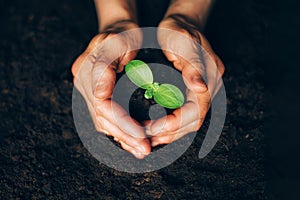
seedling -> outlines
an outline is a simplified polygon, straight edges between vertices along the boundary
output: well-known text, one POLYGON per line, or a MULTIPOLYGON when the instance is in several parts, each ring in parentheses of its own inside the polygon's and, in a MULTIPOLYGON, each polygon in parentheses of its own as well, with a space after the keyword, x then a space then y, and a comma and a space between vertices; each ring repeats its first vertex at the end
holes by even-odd
POLYGON ((155 102, 162 106, 167 108, 174 109, 178 108, 182 106, 184 102, 184 97, 182 93, 179 88, 171 84, 166 84, 168 83, 161 84, 153 81, 153 74, 151 70, 147 64, 139 60, 132 60, 126 65, 125 70, 128 77, 134 84, 141 88, 145 90, 144 96, 147 100, 153 98, 155 102))

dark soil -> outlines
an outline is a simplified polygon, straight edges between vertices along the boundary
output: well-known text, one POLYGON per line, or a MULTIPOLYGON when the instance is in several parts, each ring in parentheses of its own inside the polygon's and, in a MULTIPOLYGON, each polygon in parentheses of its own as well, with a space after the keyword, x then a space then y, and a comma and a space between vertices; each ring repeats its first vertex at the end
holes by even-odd
MULTIPOLYGON (((54 0, 49 1, 29 0, 1 1, 0 62, 0 118, 0 199, 162 199, 192 199, 225 200, 266 199, 266 186, 264 165, 265 159, 265 138, 263 127, 264 102, 263 98, 264 88, 262 81, 264 64, 263 53, 265 49, 266 28, 269 22, 264 13, 270 9, 261 1, 244 0, 240 1, 219 1, 216 5, 207 26, 206 34, 216 52, 222 59, 226 67, 224 78, 228 101, 226 122, 220 139, 211 153, 202 160, 197 157, 209 122, 206 121, 196 137, 192 145, 176 162, 165 168, 151 173, 133 174, 119 172, 101 164, 85 149, 76 132, 72 116, 72 78, 70 70, 72 63, 85 48, 90 40, 97 32, 96 14, 92 1, 66 0, 62 1, 54 0)), ((154 1, 152 5, 145 8, 144 12, 140 11, 142 25, 155 26, 162 14, 154 15, 159 1, 154 1)), ((167 62, 161 53, 151 54, 151 59, 161 63, 167 62)), ((140 58, 150 58, 141 52, 140 58)))

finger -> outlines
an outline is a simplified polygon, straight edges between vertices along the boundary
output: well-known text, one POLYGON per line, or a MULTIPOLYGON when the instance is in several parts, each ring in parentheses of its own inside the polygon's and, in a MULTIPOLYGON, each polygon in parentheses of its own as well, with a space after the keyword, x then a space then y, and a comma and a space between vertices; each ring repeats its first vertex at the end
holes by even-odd
POLYGON ((169 132, 162 132, 153 136, 151 139, 152 141, 152 138, 157 137, 161 137, 170 135, 174 135, 178 134, 183 131, 197 131, 200 127, 200 125, 204 122, 202 121, 200 122, 196 120, 184 126, 179 128, 179 129, 169 132))
POLYGON ((184 126, 183 126, 176 130, 168 132, 162 132, 157 134, 152 137, 151 138, 152 141, 152 138, 161 137, 170 135, 174 135, 178 134, 183 131, 197 131, 200 127, 202 125, 203 121, 198 121, 196 120, 192 122, 184 126))
POLYGON ((97 121, 100 125, 101 123, 101 129, 100 131, 105 133, 114 137, 114 138, 118 138, 119 141, 125 144, 131 148, 135 150, 135 152, 137 152, 144 155, 147 155, 151 152, 148 149, 149 143, 149 142, 147 139, 135 138, 125 133, 120 129, 116 126, 104 118, 97 118, 97 121), (146 148, 148 151, 145 151, 146 148), (104 130, 106 131, 102 131, 101 130, 104 130))
MULTIPOLYGON (((117 127, 121 130, 126 134, 138 139, 145 139, 145 134, 143 128, 133 119, 132 119, 122 107, 113 101, 110 100, 111 98, 115 83, 116 78, 116 74, 114 69, 110 66, 106 67, 104 62, 99 62, 95 66, 93 75, 93 79, 96 85, 94 92, 94 107, 96 110, 97 115, 101 116, 108 120, 109 122, 117 127)), ((146 145, 140 145, 140 151, 145 154, 150 153, 150 144, 146 145)), ((131 146, 133 145, 126 143, 131 146)))
POLYGON ((120 58, 118 64, 119 62, 116 72, 119 73, 123 71, 125 66, 132 60, 136 57, 138 50, 133 50, 135 51, 131 51, 126 53, 122 56, 120 58))
MULTIPOLYGON (((118 131, 116 132, 120 135, 114 135, 122 141, 124 141, 128 145, 139 150, 142 154, 148 155, 151 150, 149 142, 145 135, 144 130, 138 122, 129 116, 125 110, 119 105, 113 101, 109 100, 102 101, 95 101, 96 111, 97 115, 99 115, 106 119, 107 123, 114 127, 116 129, 117 127, 118 131), (128 140, 125 139, 128 138, 128 140)), ((109 127, 107 124, 107 128, 105 129, 109 129, 109 127)))
POLYGON ((95 99, 99 100, 103 100, 110 99, 115 85, 116 77, 116 72, 113 65, 106 65, 106 63, 102 61, 98 61, 94 66, 93 68, 92 75, 93 93, 95 97, 95 99))
POLYGON ((225 71, 225 67, 221 59, 216 55, 208 41, 201 33, 201 39, 202 43, 201 45, 203 50, 202 51, 202 57, 204 61, 206 69, 206 82, 207 86, 212 98, 215 96, 218 91, 220 87, 220 82, 222 82, 222 77, 225 71))
POLYGON ((165 132, 172 132, 177 130, 195 121, 199 122, 199 124, 203 121, 207 112, 209 108, 210 102, 210 96, 208 92, 198 95, 188 90, 187 95, 187 102, 183 106, 176 110, 171 114, 157 120, 149 122, 146 122, 149 124, 145 127, 146 129, 146 134, 154 136, 155 135, 165 132))
POLYGON ((177 130, 198 119, 197 117, 199 114, 197 107, 194 102, 188 102, 185 104, 180 108, 176 110, 171 114, 163 117, 151 122, 146 128, 146 134, 154 136, 160 133, 167 132, 172 132, 177 130))
POLYGON ((90 52, 86 51, 82 53, 75 61, 72 66, 71 71, 74 77, 76 77, 76 75, 77 75, 81 65, 88 55, 89 53, 90 52))
POLYGON ((95 103, 94 107, 97 114, 98 115, 103 117, 111 123, 116 125, 117 126, 122 130, 133 137, 142 139, 145 138, 145 133, 144 135, 143 127, 135 120, 128 115, 128 114, 120 105, 113 101, 109 100, 104 100, 100 101, 96 100, 95 103))
POLYGON ((187 134, 198 130, 198 122, 194 122, 174 132, 169 132, 171 133, 161 135, 157 135, 151 138, 151 146, 155 146, 163 144, 168 144, 177 140, 181 138, 187 134))
POLYGON ((125 150, 129 152, 135 156, 135 157, 139 159, 143 159, 145 156, 145 155, 141 153, 134 148, 133 148, 130 146, 121 141, 120 140, 121 147, 125 150))
POLYGON ((205 68, 199 57, 199 55, 195 54, 194 54, 193 58, 188 61, 183 58, 182 57, 168 51, 164 50, 163 52, 169 61, 173 63, 174 67, 178 70, 182 71, 182 75, 185 83, 188 88, 193 91, 202 93, 203 92, 207 91, 207 87, 204 79, 205 75, 205 68))
POLYGON ((182 75, 185 83, 188 88, 192 91, 198 93, 203 93, 207 91, 207 86, 204 79, 205 75, 205 69, 204 64, 199 60, 201 59, 197 57, 194 61, 181 61, 183 62, 182 75))
POLYGON ((164 55, 165 55, 168 60, 168 61, 172 62, 174 66, 177 70, 182 71, 182 68, 183 66, 181 62, 181 57, 180 57, 173 52, 171 52, 167 50, 163 50, 164 55))

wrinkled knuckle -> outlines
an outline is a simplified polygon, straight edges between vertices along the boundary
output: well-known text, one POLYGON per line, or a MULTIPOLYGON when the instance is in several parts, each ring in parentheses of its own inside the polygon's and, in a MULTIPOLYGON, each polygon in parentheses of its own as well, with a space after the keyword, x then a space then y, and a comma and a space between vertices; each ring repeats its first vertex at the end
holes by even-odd
MULTIPOLYGON (((98 100, 94 100, 93 104, 93 108, 96 113, 98 116, 102 116, 104 112, 104 107, 102 106, 100 101, 98 100)), ((99 120, 97 121, 101 121, 103 120, 99 120)))
POLYGON ((198 66, 204 67, 203 63, 202 62, 199 57, 190 57, 192 58, 188 58, 190 59, 188 60, 190 64, 194 67, 200 67, 198 66))
POLYGON ((177 123, 173 123, 175 124, 165 124, 163 128, 162 127, 163 132, 171 132, 178 129, 178 127, 179 127, 177 123))
POLYGON ((92 106, 94 110, 98 115, 99 113, 99 107, 98 109, 99 105, 98 107, 99 103, 96 101, 97 100, 93 101, 93 105, 92 106))

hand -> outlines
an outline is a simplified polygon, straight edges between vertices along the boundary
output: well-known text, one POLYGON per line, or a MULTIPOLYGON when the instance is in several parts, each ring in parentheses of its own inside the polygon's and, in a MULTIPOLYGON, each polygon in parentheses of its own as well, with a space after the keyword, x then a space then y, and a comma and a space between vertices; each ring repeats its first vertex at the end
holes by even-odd
POLYGON ((214 96, 218 91, 222 84, 221 77, 223 74, 225 69, 223 64, 219 57, 215 54, 206 38, 203 35, 191 21, 182 15, 173 14, 166 18, 160 23, 158 33, 158 40, 160 45, 163 50, 165 55, 169 61, 171 61, 176 69, 182 72, 183 79, 187 87, 187 101, 182 107, 174 111, 172 114, 154 121, 146 122, 147 126, 146 131, 148 135, 152 135, 151 142, 152 147, 161 144, 168 144, 182 137, 190 132, 197 131, 201 126, 209 109, 211 101, 214 96), (201 47, 206 51, 202 51, 195 43, 201 44, 201 47))
POLYGON ((75 86, 83 96, 86 102, 97 131, 113 136, 116 141, 120 142, 121 146, 136 157, 140 159, 149 154, 151 149, 149 141, 145 136, 144 130, 135 120, 131 118, 123 108, 111 99, 116 79, 116 73, 123 71, 126 64, 135 57, 137 52, 132 50, 139 49, 142 43, 142 33, 136 24, 128 20, 123 20, 115 23, 109 26, 101 33, 95 36, 90 43, 84 53, 79 56, 72 67, 72 72, 74 76, 74 82, 75 86), (130 29, 130 33, 126 33, 117 34, 130 29))

